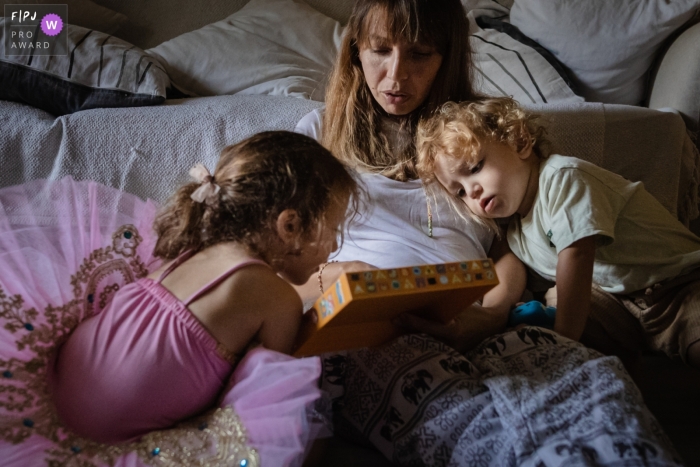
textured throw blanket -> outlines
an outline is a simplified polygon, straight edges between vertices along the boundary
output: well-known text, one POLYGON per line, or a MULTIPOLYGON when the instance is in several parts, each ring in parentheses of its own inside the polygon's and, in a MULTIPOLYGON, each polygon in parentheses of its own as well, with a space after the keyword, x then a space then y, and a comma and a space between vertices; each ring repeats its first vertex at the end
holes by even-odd
POLYGON ((213 169, 223 148, 261 131, 274 130, 292 130, 302 116, 323 104, 303 99, 263 96, 218 96, 192 99, 170 100, 163 106, 125 108, 108 108, 83 111, 57 118, 41 110, 17 103, 0 101, 0 163, 4 169, 0 173, 0 186, 8 186, 42 178, 57 180, 69 175, 78 180, 93 180, 140 196, 162 202, 181 184, 189 180, 188 171, 196 162, 203 162, 209 169, 213 169))
POLYGON ((570 104, 559 104, 528 106, 528 108, 544 116, 548 129, 547 137, 552 144, 552 152, 584 159, 633 181, 642 181, 646 189, 683 222, 687 225, 688 221, 698 217, 700 171, 700 154, 688 135, 682 118, 676 113, 658 111, 640 107, 596 103, 570 104))
MULTIPOLYGON (((78 180, 91 179, 161 203, 177 185, 188 180, 187 172, 194 163, 201 162, 213 169, 222 148, 260 131, 277 129, 292 130, 301 117, 323 104, 313 101, 284 97, 258 96, 218 96, 207 98, 169 100, 165 106, 112 109, 95 109, 55 118, 46 112, 18 103, 0 101, 0 186, 7 186, 38 178, 59 179, 69 175, 78 180)), ((637 107, 588 103, 561 103, 531 106, 547 118, 552 148, 557 153, 586 159, 635 181, 642 180, 647 189, 684 222, 697 215, 699 155, 686 133, 682 119, 678 115, 637 107)))
POLYGON ((323 355, 322 387, 333 397, 338 435, 373 444, 389 459, 401 466, 510 466, 549 467, 589 465, 606 466, 670 466, 682 464, 658 423, 645 406, 640 393, 616 357, 604 357, 592 350, 541 328, 526 327, 491 338, 465 356, 426 335, 407 335, 383 347, 323 355))

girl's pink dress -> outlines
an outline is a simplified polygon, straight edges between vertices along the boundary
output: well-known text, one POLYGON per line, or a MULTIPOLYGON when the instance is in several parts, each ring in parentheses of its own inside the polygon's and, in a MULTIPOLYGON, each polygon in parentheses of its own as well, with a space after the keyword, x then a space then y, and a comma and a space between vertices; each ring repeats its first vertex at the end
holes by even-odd
POLYGON ((321 430, 323 419, 310 407, 321 395, 316 383, 321 371, 318 358, 298 359, 260 348, 251 350, 237 364, 187 309, 187 304, 217 284, 209 284, 183 304, 159 283, 184 257, 180 258, 156 281, 144 277, 159 264, 151 255, 156 240, 151 228, 157 207, 152 202, 91 182, 76 182, 69 178, 56 182, 37 181, 0 190, 0 457, 2 466, 64 465, 85 466, 198 465, 275 466, 300 464, 310 441, 321 430))

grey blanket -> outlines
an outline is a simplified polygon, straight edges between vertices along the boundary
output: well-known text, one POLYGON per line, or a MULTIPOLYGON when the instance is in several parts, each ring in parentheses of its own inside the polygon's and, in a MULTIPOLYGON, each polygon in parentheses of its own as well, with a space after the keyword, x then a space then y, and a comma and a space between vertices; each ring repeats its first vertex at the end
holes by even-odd
POLYGON ((683 465, 658 423, 643 403, 641 395, 616 357, 605 357, 579 344, 540 328, 527 327, 489 339, 465 356, 426 335, 407 335, 382 348, 358 350, 324 355, 322 387, 330 393, 334 401, 338 434, 353 437, 355 441, 369 441, 389 459, 401 466, 521 466, 544 467, 575 466, 668 466, 683 465))
MULTIPOLYGON (((69 175, 78 180, 93 180, 162 203, 178 184, 188 181, 188 169, 197 162, 203 162, 212 169, 222 148, 260 131, 278 129, 292 130, 302 116, 324 104, 314 101, 285 97, 233 95, 168 101, 162 106, 113 109, 93 109, 55 118, 46 112, 18 103, 0 101, 0 187, 41 178, 57 180, 69 175)), ((548 135, 554 152, 587 160, 635 181, 642 180, 649 191, 684 222, 697 216, 699 155, 686 133, 683 121, 678 115, 637 107, 591 103, 561 103, 531 107, 547 117, 548 135)))
POLYGON ((78 180, 93 180, 161 203, 181 184, 189 180, 188 171, 195 163, 202 162, 212 171, 222 149, 260 131, 275 130, 291 130, 304 115, 323 104, 305 99, 264 96, 219 96, 205 98, 170 100, 160 107, 109 108, 88 110, 56 118, 41 110, 13 102, 0 101, 0 183, 0 188, 36 179, 58 180, 69 175, 78 180))

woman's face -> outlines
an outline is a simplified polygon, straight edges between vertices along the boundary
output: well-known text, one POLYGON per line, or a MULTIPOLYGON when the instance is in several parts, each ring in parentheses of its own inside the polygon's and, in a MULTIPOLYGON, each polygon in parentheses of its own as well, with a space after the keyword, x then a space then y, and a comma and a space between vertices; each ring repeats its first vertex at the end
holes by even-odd
POLYGON ((369 31, 368 39, 359 48, 359 56, 366 82, 376 102, 390 115, 406 115, 417 109, 426 99, 442 63, 442 57, 433 46, 424 44, 390 40, 384 27, 379 26, 384 22, 373 21, 369 31))

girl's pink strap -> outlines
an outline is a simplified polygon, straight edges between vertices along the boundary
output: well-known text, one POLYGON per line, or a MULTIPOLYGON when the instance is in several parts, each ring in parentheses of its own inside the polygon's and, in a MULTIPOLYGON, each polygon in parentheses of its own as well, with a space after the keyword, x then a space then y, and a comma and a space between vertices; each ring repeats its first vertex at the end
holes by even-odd
POLYGON ((263 265, 269 267, 268 264, 260 260, 249 260, 238 264, 234 266, 212 281, 204 286, 185 301, 184 300, 184 305, 187 306, 192 302, 200 297, 218 285, 232 274, 242 268, 250 265, 257 264, 263 265))

